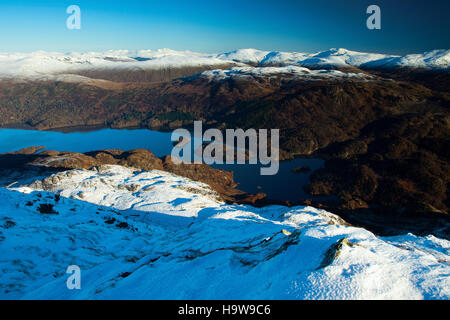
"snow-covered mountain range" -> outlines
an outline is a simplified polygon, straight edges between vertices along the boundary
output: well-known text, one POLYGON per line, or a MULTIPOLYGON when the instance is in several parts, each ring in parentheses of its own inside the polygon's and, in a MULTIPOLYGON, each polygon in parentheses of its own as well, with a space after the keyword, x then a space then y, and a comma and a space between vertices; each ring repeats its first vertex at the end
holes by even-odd
POLYGON ((158 50, 115 50, 103 52, 75 53, 64 54, 60 53, 40 51, 31 53, 0 53, 0 77, 40 77, 57 74, 65 74, 77 71, 97 69, 117 70, 126 69, 138 70, 168 68, 179 68, 191 66, 206 66, 221 69, 225 66, 230 65, 240 67, 281 67, 292 66, 319 69, 361 68, 365 69, 378 68, 410 68, 448 70, 450 63, 450 50, 436 50, 420 54, 413 54, 402 56, 395 56, 383 54, 362 53, 343 49, 335 49, 314 53, 308 53, 269 51, 264 51, 253 49, 241 49, 226 53, 214 54, 205 54, 188 51, 176 51, 168 49, 158 50))
POLYGON ((260 208, 222 203, 207 185, 161 171, 143 171, 117 166, 102 166, 94 169, 62 172, 26 186, 0 190, 0 252, 0 298, 93 299, 292 299, 448 299, 450 295, 450 242, 431 236, 422 237, 411 235, 381 238, 364 229, 351 226, 334 214, 310 207, 288 207, 274 206, 260 208), (82 270, 81 290, 68 291, 66 267, 77 264, 82 270))
POLYGON ((405 68, 444 69, 448 69, 450 65, 450 50, 436 50, 420 54, 413 54, 402 56, 396 56, 384 54, 364 53, 347 50, 341 48, 315 53, 280 52, 274 51, 272 52, 249 49, 238 50, 228 53, 218 55, 217 57, 221 59, 227 59, 238 62, 255 64, 259 66, 270 66, 277 65, 282 66, 293 65, 307 67, 338 68, 348 67, 367 68, 375 67, 394 68, 400 67, 405 68))

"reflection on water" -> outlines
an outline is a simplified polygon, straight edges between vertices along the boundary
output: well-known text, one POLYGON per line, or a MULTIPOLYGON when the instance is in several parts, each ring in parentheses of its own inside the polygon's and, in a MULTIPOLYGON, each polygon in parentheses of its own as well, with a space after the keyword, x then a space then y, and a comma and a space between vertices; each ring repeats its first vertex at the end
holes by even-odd
POLYGON ((143 129, 127 130, 104 129, 95 131, 83 132, 74 132, 66 133, 50 131, 38 131, 7 129, 0 129, 0 153, 15 151, 30 146, 45 146, 49 150, 80 152, 85 152, 103 149, 117 149, 128 150, 142 148, 150 149, 155 155, 159 157, 170 154, 172 147, 170 140, 170 133, 164 133, 143 129))
POLYGON ((309 183, 309 178, 312 172, 324 166, 324 160, 318 159, 293 159, 295 160, 281 162, 277 175, 273 176, 260 176, 260 169, 261 165, 213 165, 213 167, 234 172, 235 181, 240 184, 238 188, 250 193, 258 193, 262 192, 267 194, 269 198, 276 200, 284 200, 295 201, 301 199, 312 199, 312 197, 304 192, 303 187, 309 183), (305 173, 294 173, 293 170, 301 166, 312 169, 305 173))
MULTIPOLYGON (((105 129, 87 132, 70 132, 70 133, 8 129, 0 129, 0 153, 9 152, 32 146, 45 146, 49 150, 84 152, 103 149, 117 149, 128 150, 142 148, 150 149, 156 156, 160 157, 170 154, 172 149, 171 134, 143 129, 125 130, 105 129)), ((251 193, 265 192, 270 198, 277 200, 288 200, 293 201, 305 198, 313 198, 303 192, 303 187, 308 183, 310 174, 315 170, 323 167, 324 161, 320 159, 296 159, 291 161, 281 162, 278 174, 274 176, 260 176, 261 165, 213 165, 213 167, 234 172, 235 181, 239 183, 239 189, 251 193), (309 167, 311 171, 304 173, 295 173, 291 171, 301 166, 309 167)))

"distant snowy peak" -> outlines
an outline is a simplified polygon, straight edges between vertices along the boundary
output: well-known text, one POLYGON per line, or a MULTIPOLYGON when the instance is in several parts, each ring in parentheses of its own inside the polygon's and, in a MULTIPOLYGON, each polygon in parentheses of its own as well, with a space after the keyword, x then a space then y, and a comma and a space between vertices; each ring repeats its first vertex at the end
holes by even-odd
POLYGON ((364 53, 346 50, 347 49, 333 49, 326 51, 311 55, 311 56, 304 60, 297 63, 308 67, 308 65, 313 66, 315 65, 320 66, 351 67, 358 67, 365 63, 382 59, 389 57, 388 55, 382 54, 364 53))
POLYGON ((242 49, 236 50, 230 52, 219 54, 216 57, 223 60, 239 62, 249 64, 253 64, 257 65, 271 52, 267 51, 264 51, 253 49, 242 49))
POLYGON ((267 66, 271 65, 276 66, 296 65, 299 61, 302 61, 306 59, 311 55, 309 54, 304 53, 286 52, 282 52, 275 51, 268 53, 259 63, 260 65, 267 66))

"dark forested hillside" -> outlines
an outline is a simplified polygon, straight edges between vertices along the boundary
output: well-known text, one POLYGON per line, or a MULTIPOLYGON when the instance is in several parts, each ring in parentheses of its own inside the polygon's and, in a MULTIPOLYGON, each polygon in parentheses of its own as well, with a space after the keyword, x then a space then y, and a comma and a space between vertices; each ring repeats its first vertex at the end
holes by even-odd
MULTIPOLYGON (((118 74, 104 76, 107 81, 94 80, 88 83, 73 83, 50 81, 0 81, 0 125, 4 127, 27 127, 41 130, 65 127, 98 125, 117 128, 138 127, 165 130, 191 126, 194 120, 203 120, 208 127, 227 128, 280 128, 281 159, 317 155, 327 159, 326 168, 315 173, 308 191, 315 195, 337 195, 340 200, 339 207, 343 209, 365 209, 379 206, 388 207, 396 211, 409 210, 424 212, 447 213, 449 207, 448 203, 450 123, 450 93, 443 89, 446 84, 424 86, 422 75, 417 82, 409 72, 405 78, 393 80, 386 75, 366 81, 358 80, 327 79, 311 81, 292 77, 229 78, 219 81, 197 76, 182 78, 164 82, 116 82, 118 74)), ((124 79, 129 80, 129 74, 125 74, 124 79)), ((439 77, 445 81, 446 75, 439 77)))

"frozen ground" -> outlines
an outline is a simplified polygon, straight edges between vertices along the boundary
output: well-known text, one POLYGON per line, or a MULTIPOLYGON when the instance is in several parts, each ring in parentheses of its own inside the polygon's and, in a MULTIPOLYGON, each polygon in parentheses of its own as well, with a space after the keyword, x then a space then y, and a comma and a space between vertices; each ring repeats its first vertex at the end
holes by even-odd
POLYGON ((450 295, 450 242, 432 236, 424 237, 409 235, 386 238, 378 237, 363 229, 350 226, 333 214, 310 207, 287 208, 275 206, 258 209, 248 206, 223 204, 208 186, 160 171, 142 172, 117 166, 104 166, 94 170, 77 170, 61 173, 30 185, 13 189, 0 189, 0 298, 5 299, 241 299, 448 299, 450 295), (79 265, 82 271, 81 290, 70 291, 66 287, 68 265, 79 265))

